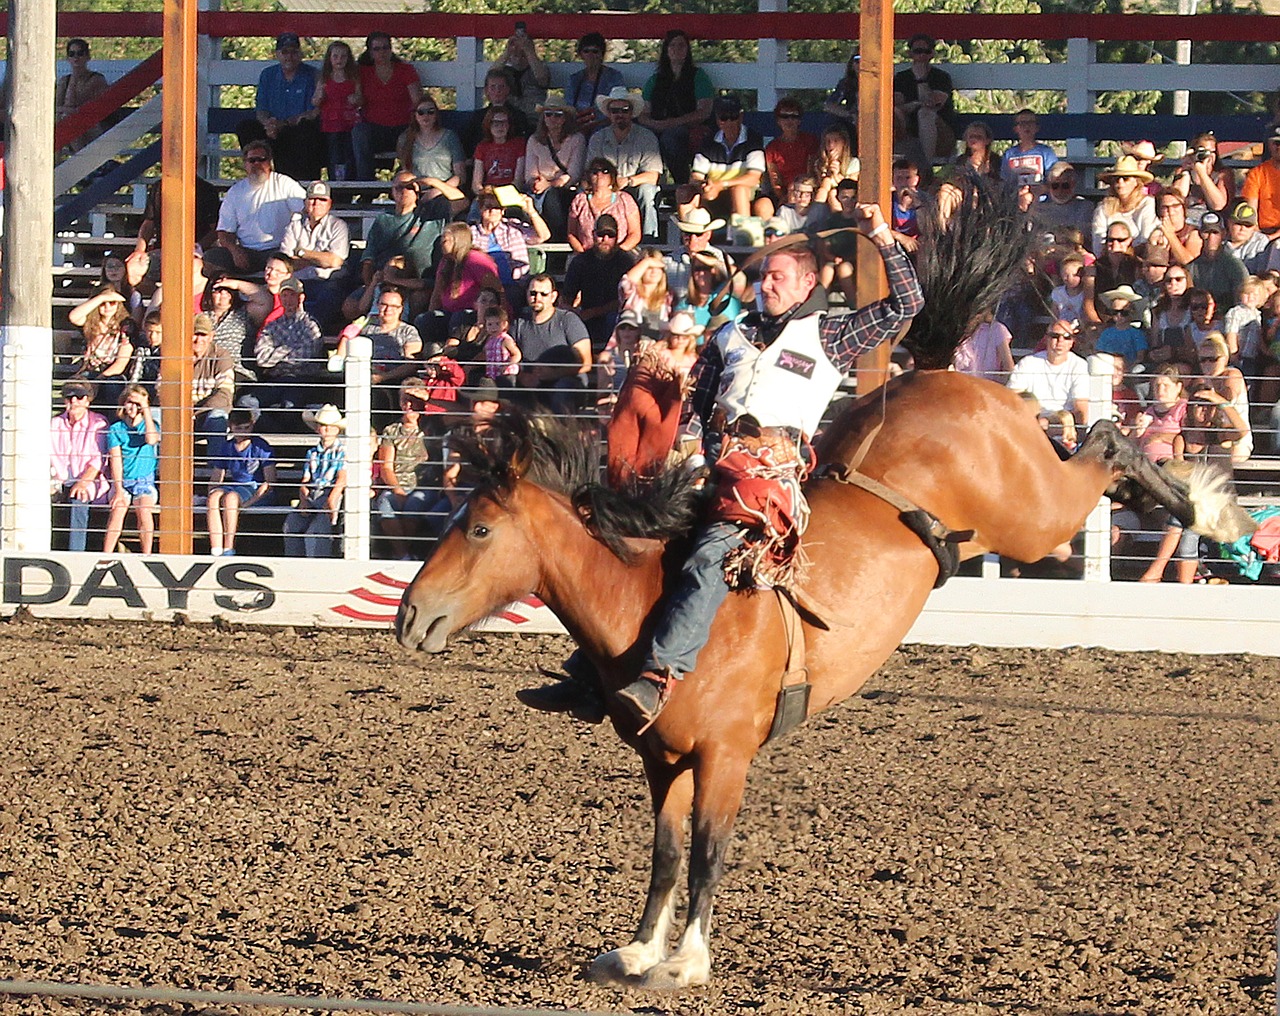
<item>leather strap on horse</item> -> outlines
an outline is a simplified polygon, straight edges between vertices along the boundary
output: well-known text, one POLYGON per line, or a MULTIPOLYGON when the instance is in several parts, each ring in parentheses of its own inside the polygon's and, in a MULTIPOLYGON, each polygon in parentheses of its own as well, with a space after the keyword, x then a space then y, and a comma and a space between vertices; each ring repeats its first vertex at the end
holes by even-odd
POLYGON ((865 475, 838 464, 829 464, 820 471, 818 475, 846 484, 856 486, 879 498, 898 510, 900 520, 925 543, 934 556, 940 572, 932 588, 939 588, 959 570, 959 544, 972 538, 974 530, 952 531, 933 515, 920 508, 892 489, 865 475))
POLYGON ((805 647, 802 620, 786 591, 779 587, 774 587, 782 618, 787 648, 786 661, 777 698, 772 726, 766 739, 766 743, 779 737, 802 723, 807 718, 811 686, 807 679, 807 668, 805 664, 805 647))

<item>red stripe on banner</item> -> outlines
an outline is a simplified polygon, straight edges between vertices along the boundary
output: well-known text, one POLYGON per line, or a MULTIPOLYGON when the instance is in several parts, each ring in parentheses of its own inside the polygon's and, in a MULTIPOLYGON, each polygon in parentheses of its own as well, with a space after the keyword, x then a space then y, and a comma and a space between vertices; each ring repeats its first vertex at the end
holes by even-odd
POLYGON ((503 611, 492 616, 496 618, 507 621, 514 624, 521 624, 526 623, 529 619, 523 616, 510 611, 503 611))
POLYGON ((536 595, 531 594, 518 601, 536 609, 544 606, 544 602, 539 599, 536 595))
POLYGON ((348 591, 348 594, 364 601, 382 606, 394 607, 398 607, 400 602, 400 597, 389 597, 361 588, 357 588, 348 591))
POLYGON ((381 572, 377 572, 365 577, 370 581, 386 586, 403 590, 408 587, 409 583, 389 576, 381 572))
POLYGON ((370 614, 359 611, 345 605, 330 608, 332 612, 356 621, 385 624, 391 625, 395 620, 395 614, 370 614))

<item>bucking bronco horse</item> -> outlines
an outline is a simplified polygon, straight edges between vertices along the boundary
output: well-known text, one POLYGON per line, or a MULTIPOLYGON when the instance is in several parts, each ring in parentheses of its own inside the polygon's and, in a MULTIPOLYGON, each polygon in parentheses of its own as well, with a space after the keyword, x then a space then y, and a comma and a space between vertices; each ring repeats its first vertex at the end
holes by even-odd
MULTIPOLYGON (((782 685, 800 669, 808 684, 807 716, 856 693, 899 644, 923 609, 947 556, 908 519, 917 507, 962 559, 988 552, 1034 562, 1074 536, 1102 496, 1163 505, 1182 522, 1214 538, 1235 539, 1242 524, 1226 479, 1208 470, 1177 481, 1152 464, 1107 420, 1095 425, 1075 455, 1063 461, 1019 396, 991 382, 945 370, 976 312, 992 305, 1024 256, 1027 244, 1006 198, 974 184, 945 223, 934 214, 920 275, 928 304, 907 335, 918 368, 850 404, 815 446, 819 462, 840 468, 815 471, 806 488, 812 512, 804 544, 809 563, 788 607, 770 590, 732 593, 715 618, 709 642, 654 724, 641 735, 629 711, 609 703, 614 729, 642 757, 656 818, 650 886, 634 940, 594 958, 587 975, 597 981, 669 989, 704 983, 709 979, 712 905, 751 761, 774 727, 782 685), (692 815, 687 921, 673 951, 669 941, 688 816, 692 815)), ((435 654, 445 650, 451 634, 532 593, 546 602, 599 671, 606 695, 638 675, 663 591, 679 569, 695 506, 688 484, 674 474, 631 501, 599 488, 595 445, 571 431, 512 413, 472 440, 467 456, 475 489, 403 596, 395 627, 402 646, 435 654)))

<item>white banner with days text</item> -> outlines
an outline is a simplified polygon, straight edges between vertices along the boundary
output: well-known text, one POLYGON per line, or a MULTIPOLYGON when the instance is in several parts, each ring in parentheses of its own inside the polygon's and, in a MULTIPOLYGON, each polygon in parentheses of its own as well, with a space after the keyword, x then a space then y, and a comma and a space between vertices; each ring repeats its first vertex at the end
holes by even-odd
MULTIPOLYGON (((0 614, 25 609, 40 618, 170 620, 181 614, 189 621, 283 625, 391 628, 402 593, 420 568, 417 562, 251 558, 107 556, 56 552, 0 555, 0 614)), ((1280 586, 1191 586, 1020 579, 955 578, 934 593, 905 641, 936 644, 1040 647, 1097 646, 1117 650, 1280 655, 1280 586)), ((561 635, 565 630, 547 606, 532 594, 498 611, 475 627, 487 631, 561 635)))

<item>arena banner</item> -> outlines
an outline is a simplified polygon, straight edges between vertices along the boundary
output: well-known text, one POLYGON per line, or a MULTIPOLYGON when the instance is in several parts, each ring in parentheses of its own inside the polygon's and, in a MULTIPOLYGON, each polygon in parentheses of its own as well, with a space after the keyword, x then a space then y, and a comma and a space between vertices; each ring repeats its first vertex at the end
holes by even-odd
MULTIPOLYGON (((3 583, 0 613, 7 616, 22 608, 39 617, 78 619, 174 620, 270 625, 391 628, 402 592, 421 566, 413 562, 74 554, 0 554, 3 583)), ((1116 650, 1280 655, 1280 586, 1191 586, 1022 579, 956 578, 934 593, 905 641, 932 644, 1053 648, 1095 646, 1116 650)), ((549 609, 534 595, 505 607, 474 627, 483 631, 562 635, 564 629, 549 609)))

